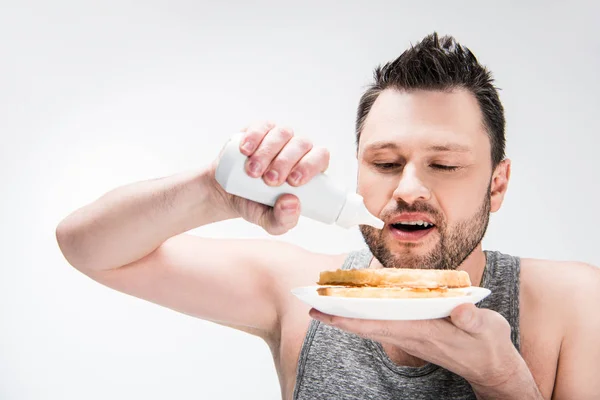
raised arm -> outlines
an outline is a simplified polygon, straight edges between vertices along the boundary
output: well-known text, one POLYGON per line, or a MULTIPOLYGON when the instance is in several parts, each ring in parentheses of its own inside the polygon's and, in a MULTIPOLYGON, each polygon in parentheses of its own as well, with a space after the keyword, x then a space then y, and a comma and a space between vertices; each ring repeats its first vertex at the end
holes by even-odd
MULTIPOLYGON (((226 194, 214 180, 216 161, 205 168, 158 179, 134 183, 114 189, 93 202, 75 211, 60 222, 56 230, 57 241, 65 257, 71 265, 98 282, 125 293, 198 317, 241 329, 263 337, 271 336, 278 328, 278 299, 282 285, 274 284, 282 275, 281 269, 310 255, 297 247, 274 241, 209 239, 186 234, 188 230, 218 221, 241 217, 264 228, 272 234, 282 234, 297 224, 299 213, 299 202, 294 196, 282 196, 273 208, 226 194)), ((328 153, 311 148, 310 143, 294 138, 292 131, 265 123, 247 128, 245 138, 253 145, 242 149, 250 158, 246 169, 254 176, 265 176, 266 169, 278 171, 280 179, 269 184, 282 184, 291 172, 297 171, 303 174, 302 184, 327 167, 328 153), (250 172, 250 162, 258 163, 260 169, 250 172)), ((289 184, 299 184, 290 179, 289 184)))

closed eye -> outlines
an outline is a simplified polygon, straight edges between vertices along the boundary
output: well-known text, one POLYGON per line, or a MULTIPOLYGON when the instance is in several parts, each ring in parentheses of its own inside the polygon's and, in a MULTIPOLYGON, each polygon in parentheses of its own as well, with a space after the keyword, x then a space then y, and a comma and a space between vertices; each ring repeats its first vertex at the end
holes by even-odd
POLYGON ((393 170, 400 167, 402 165, 398 163, 373 163, 374 166, 378 169, 384 171, 388 171, 393 170))
POLYGON ((445 171, 454 171, 460 168, 461 167, 448 165, 435 164, 431 164, 431 167, 438 170, 445 171))

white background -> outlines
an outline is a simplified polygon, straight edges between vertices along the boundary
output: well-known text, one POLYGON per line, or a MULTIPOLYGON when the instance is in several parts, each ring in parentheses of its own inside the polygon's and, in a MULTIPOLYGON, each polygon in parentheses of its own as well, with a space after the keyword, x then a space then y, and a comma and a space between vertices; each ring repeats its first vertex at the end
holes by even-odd
MULTIPOLYGON (((0 249, 0 399, 210 399, 215 398, 278 399, 279 386, 268 348, 258 339, 138 300, 103 287, 71 268, 61 256, 53 233, 58 222, 69 213, 118 185, 193 168, 212 160, 228 136, 252 120, 267 118, 286 124, 332 150, 331 176, 354 189, 355 168, 353 127, 357 102, 376 65, 389 60, 433 30, 455 36, 493 70, 506 109, 508 154, 513 161, 513 175, 505 205, 492 221, 484 247, 522 256, 584 261, 600 266, 598 224, 600 124, 598 120, 600 81, 599 7, 591 2, 493 2, 488 7, 479 2, 444 1, 434 5, 398 1, 340 2, 310 2, 106 1, 90 2, 57 0, 52 2, 2 1, 0 11, 0 178, 2 183, 0 249)), ((292 241, 315 251, 340 252, 364 245, 358 233, 303 220, 295 230, 277 240, 292 241)), ((197 235, 252 237, 267 236, 258 228, 236 221, 197 229, 197 235)))

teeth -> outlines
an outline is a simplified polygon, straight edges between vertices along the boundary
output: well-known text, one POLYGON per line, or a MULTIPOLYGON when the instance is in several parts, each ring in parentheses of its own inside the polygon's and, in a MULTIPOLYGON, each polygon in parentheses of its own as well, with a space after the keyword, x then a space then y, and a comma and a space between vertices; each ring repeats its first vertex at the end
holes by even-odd
POLYGON ((418 220, 420 221, 405 221, 399 222, 399 224, 406 225, 417 225, 427 227, 433 226, 433 224, 424 221, 418 220))

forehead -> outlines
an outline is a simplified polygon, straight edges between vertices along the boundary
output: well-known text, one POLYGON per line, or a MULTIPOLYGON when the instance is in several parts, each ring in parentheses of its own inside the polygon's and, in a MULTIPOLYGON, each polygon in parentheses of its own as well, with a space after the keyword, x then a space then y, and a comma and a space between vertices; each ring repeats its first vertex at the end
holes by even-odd
POLYGON ((490 151, 490 144, 482 120, 482 115, 475 96, 466 90, 458 89, 451 91, 438 91, 418 90, 409 92, 392 89, 385 89, 378 97, 374 103, 366 119, 361 134, 359 146, 359 154, 376 144, 390 142, 402 147, 416 149, 435 146, 451 146, 456 145, 469 148, 472 152, 490 151))

